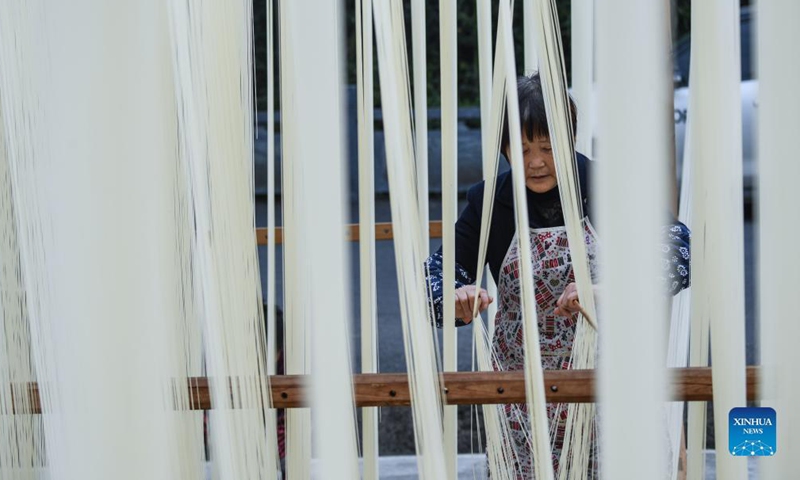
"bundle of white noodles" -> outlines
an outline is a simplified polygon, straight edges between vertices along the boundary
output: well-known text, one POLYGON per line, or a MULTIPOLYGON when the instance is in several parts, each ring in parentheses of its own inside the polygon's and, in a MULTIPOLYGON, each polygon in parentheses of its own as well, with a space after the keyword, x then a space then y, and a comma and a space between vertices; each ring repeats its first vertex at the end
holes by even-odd
POLYGON ((4 198, 0 224, 2 334, 0 386, 0 475, 4 478, 201 478, 204 474, 203 420, 188 394, 186 378, 203 374, 203 359, 210 375, 215 412, 212 416, 212 458, 222 478, 274 478, 277 467, 273 435, 265 435, 265 410, 268 405, 257 258, 253 238, 251 13, 247 1, 225 6, 199 1, 166 3, 153 0, 119 3, 85 0, 61 4, 35 0, 6 2, 0 8, 0 89, 5 146, 0 167, 4 198), (14 396, 15 412, 25 412, 29 402, 24 389, 7 386, 38 380, 43 416, 18 415, 7 421, 10 394, 14 396))

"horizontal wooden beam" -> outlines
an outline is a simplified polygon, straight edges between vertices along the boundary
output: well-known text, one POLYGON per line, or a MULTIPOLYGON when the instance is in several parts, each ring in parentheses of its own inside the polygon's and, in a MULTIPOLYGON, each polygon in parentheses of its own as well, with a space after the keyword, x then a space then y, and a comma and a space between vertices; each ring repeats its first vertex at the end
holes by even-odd
MULTIPOLYGON (((507 372, 449 372, 443 374, 446 402, 451 405, 525 403, 525 389, 523 371, 507 372)), ((411 401, 407 375, 403 373, 381 373, 377 374, 357 374, 353 376, 355 399, 357 407, 378 406, 409 406, 411 401)), ((547 401, 553 403, 582 403, 593 402, 595 398, 595 370, 549 370, 544 373, 545 390, 547 401)), ((684 401, 713 401, 711 368, 684 368, 667 370, 673 389, 673 400, 684 401)), ((274 408, 299 408, 307 406, 309 376, 302 375, 270 376, 270 382, 274 408)), ((207 410, 213 408, 207 377, 189 378, 189 390, 193 410, 207 410)), ((747 368, 747 400, 752 401, 760 398, 758 387, 760 368, 752 366, 747 368)), ((41 413, 37 384, 28 384, 33 410, 26 413, 41 413)), ((632 379, 630 390, 638 388, 637 383, 632 379)))
MULTIPOLYGON (((452 405, 525 403, 525 385, 522 371, 508 372, 449 372, 443 374, 446 403, 452 405)), ((366 374, 354 375, 354 386, 356 405, 360 407, 371 406, 410 406, 410 397, 407 375, 403 373, 391 374, 366 374)), ((546 400, 551 403, 586 403, 595 401, 595 370, 552 370, 544 372, 546 400)), ((673 399, 684 401, 713 401, 711 368, 668 369, 668 375, 672 379, 673 399)), ((307 378, 300 376, 287 376, 272 381, 273 402, 276 408, 296 408, 304 405, 303 400, 307 394, 307 378)), ((758 383, 759 367, 747 367, 747 400, 758 399, 758 383)), ((630 389, 638 388, 633 381, 630 389)))
MULTIPOLYGON (((391 222, 375 223, 375 234, 376 240, 390 240, 394 238, 393 226, 391 222)), ((347 241, 359 241, 359 224, 350 224, 345 227, 344 235, 347 241)), ((441 221, 430 221, 429 226, 430 238, 441 238, 442 234, 442 225, 441 221)), ((268 245, 267 228, 256 228, 257 245, 268 245)), ((283 231, 282 227, 276 227, 275 232, 276 244, 283 244, 283 231)))

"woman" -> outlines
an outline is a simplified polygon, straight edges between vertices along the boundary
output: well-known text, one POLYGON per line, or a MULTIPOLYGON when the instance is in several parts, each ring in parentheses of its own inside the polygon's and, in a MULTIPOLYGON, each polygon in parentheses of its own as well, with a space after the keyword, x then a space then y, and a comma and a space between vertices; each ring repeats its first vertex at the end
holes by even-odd
MULTIPOLYGON (((518 78, 518 91, 532 251, 542 363, 544 369, 567 369, 569 364, 579 304, 575 286, 542 92, 538 74, 518 78)), ((495 321, 495 332, 492 340, 496 370, 523 370, 522 319, 519 292, 516 231, 513 210, 512 179, 510 171, 498 175, 491 221, 486 262, 498 286, 498 311, 495 321)), ((471 322, 475 297, 480 297, 479 308, 483 312, 493 300, 485 291, 475 285, 484 183, 472 186, 467 195, 468 204, 456 223, 456 292, 455 301, 457 327, 471 322)), ((689 230, 674 218, 665 218, 661 248, 663 255, 661 280, 665 295, 672 295, 689 286, 689 230)), ((529 424, 525 405, 507 405, 504 410, 512 433, 512 442, 519 461, 514 467, 518 478, 533 478, 531 453, 527 443, 529 424)), ((593 282, 597 282, 596 235, 592 226, 591 161, 577 153, 577 166, 581 190, 587 248, 593 282)), ((432 314, 439 328, 444 323, 441 249, 426 260, 432 314)), ((554 440, 553 461, 557 472, 565 425, 565 410, 549 403, 547 408, 554 440)), ((509 134, 505 126, 500 149, 508 157, 509 134)), ((575 105, 570 98, 573 134, 577 126, 575 105)), ((597 465, 594 457, 589 468, 596 474, 597 465)))

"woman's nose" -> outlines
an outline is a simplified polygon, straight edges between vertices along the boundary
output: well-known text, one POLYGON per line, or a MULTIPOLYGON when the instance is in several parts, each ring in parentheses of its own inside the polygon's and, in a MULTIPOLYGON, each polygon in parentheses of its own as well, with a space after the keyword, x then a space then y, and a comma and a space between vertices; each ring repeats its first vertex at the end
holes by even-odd
POLYGON ((544 164, 544 160, 543 156, 535 153, 530 153, 526 158, 526 164, 527 168, 532 169, 536 169, 542 167, 544 164))

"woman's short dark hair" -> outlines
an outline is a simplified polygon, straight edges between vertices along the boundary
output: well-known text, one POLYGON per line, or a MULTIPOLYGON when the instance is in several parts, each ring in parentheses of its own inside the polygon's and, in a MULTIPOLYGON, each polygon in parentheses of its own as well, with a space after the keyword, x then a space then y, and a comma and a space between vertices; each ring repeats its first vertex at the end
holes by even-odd
MULTIPOLYGON (((535 73, 529 76, 520 76, 517 80, 517 87, 519 106, 520 122, 523 131, 531 141, 535 137, 549 138, 548 122, 539 74, 535 73)), ((503 116, 503 122, 501 142, 501 152, 505 154, 509 145, 508 116, 506 109, 503 116)), ((577 110, 573 99, 569 96, 569 105, 573 136, 577 133, 577 110)))

